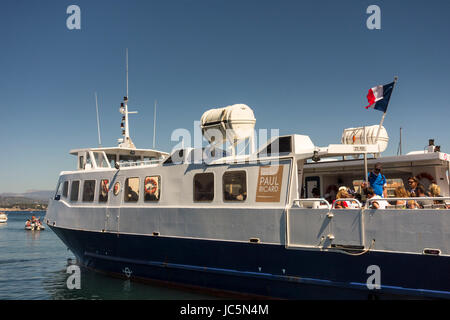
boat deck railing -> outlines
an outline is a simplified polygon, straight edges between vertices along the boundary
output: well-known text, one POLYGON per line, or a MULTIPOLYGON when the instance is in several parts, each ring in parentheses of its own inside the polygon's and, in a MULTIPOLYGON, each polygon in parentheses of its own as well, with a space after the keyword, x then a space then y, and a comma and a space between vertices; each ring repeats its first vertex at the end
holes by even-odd
POLYGON ((385 201, 389 203, 386 207, 386 209, 412 209, 405 207, 408 201, 415 201, 417 205, 417 201, 432 201, 435 203, 429 204, 424 204, 422 209, 448 209, 450 204, 450 197, 401 197, 397 198, 377 198, 367 199, 365 206, 366 209, 369 208, 371 203, 378 201, 385 201), (401 205, 394 204, 390 203, 396 201, 406 201, 406 203, 401 205))
POLYGON ((152 159, 150 160, 146 160, 128 161, 120 161, 118 164, 123 168, 131 167, 144 166, 154 165, 163 162, 164 159, 152 159))
POLYGON ((326 199, 322 198, 308 198, 306 199, 294 199, 294 205, 301 208, 325 209, 335 209, 336 205, 340 203, 345 202, 351 206, 346 209, 358 209, 364 207, 359 200, 351 198, 344 198, 335 200, 331 205, 326 199))
POLYGON ((419 201, 432 201, 435 203, 429 204, 424 204, 422 209, 450 209, 450 197, 404 197, 402 198, 376 198, 366 200, 365 205, 356 199, 350 198, 344 198, 335 200, 333 204, 330 204, 325 198, 313 198, 297 199, 293 200, 293 206, 295 207, 307 209, 336 209, 336 204, 344 201, 351 204, 351 206, 344 209, 369 209, 372 202, 381 201, 386 201, 388 204, 385 209, 412 209, 405 206, 408 204, 397 205, 396 203, 392 204, 392 202, 401 201, 405 201, 407 202, 412 200, 416 202, 419 201))

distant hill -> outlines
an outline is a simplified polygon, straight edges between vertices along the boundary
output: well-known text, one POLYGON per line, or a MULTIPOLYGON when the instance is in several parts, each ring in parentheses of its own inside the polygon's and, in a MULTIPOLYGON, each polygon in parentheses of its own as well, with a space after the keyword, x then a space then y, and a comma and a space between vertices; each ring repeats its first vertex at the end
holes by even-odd
POLYGON ((6 193, 0 194, 0 208, 6 209, 4 210, 17 208, 22 210, 31 209, 35 209, 39 210, 46 209, 48 205, 48 200, 54 195, 54 191, 36 190, 31 190, 24 193, 6 193))
POLYGON ((8 198, 25 198, 35 200, 39 200, 43 201, 48 202, 48 199, 52 198, 54 195, 54 191, 44 190, 30 190, 23 193, 4 193, 0 194, 0 197, 3 198, 7 197, 8 198))

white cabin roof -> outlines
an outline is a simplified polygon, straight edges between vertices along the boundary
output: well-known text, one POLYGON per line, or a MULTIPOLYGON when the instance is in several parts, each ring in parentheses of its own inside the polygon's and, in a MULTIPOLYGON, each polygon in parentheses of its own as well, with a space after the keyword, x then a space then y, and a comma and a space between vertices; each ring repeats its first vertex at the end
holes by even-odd
POLYGON ((70 154, 77 156, 79 152, 83 152, 92 151, 94 152, 99 151, 103 151, 107 154, 112 154, 131 155, 153 157, 157 158, 166 157, 170 154, 159 150, 147 149, 136 149, 132 148, 114 147, 101 147, 99 148, 88 148, 76 149, 70 150, 70 154))
MULTIPOLYGON (((382 164, 394 164, 403 165, 406 163, 413 163, 418 164, 420 163, 432 165, 433 164, 442 164, 442 162, 450 162, 450 155, 445 153, 439 152, 428 152, 430 153, 412 154, 384 157, 372 158, 368 158, 368 164, 370 165, 379 162, 382 164)), ((338 166, 341 167, 362 166, 364 160, 361 158, 357 159, 350 159, 330 161, 309 162, 305 164, 305 168, 311 168, 315 167, 326 168, 330 168, 338 166)))

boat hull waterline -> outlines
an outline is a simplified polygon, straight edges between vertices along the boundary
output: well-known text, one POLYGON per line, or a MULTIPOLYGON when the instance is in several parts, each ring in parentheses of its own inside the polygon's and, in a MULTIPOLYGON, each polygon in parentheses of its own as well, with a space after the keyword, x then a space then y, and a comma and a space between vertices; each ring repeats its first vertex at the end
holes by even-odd
POLYGON ((434 275, 445 274, 450 268, 450 258, 427 255, 371 251, 357 256, 335 251, 322 251, 303 249, 288 249, 281 245, 249 243, 154 236, 149 236, 75 230, 50 226, 53 230, 73 252, 81 265, 91 269, 113 274, 120 274, 128 278, 139 280, 153 280, 209 290, 286 299, 366 299, 375 297, 392 299, 405 298, 450 298, 450 279, 445 283, 434 275), (367 272, 367 266, 376 265, 381 269, 381 289, 368 289, 368 279, 372 274, 367 272))

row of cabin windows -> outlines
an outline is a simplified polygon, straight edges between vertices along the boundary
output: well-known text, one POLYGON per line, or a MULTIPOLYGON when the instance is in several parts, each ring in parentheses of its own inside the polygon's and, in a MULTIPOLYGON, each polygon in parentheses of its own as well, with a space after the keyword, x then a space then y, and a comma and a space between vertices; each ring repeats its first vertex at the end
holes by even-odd
MULTIPOLYGON (((222 178, 223 186, 223 199, 226 201, 245 201, 247 197, 246 171, 230 171, 224 173, 222 178)), ((193 195, 194 201, 202 202, 214 200, 214 173, 200 173, 194 175, 193 184, 194 182, 193 195)), ((158 201, 160 197, 161 176, 149 176, 144 179, 144 201, 158 201)), ((125 180, 124 197, 124 202, 137 202, 139 199, 140 183, 140 178, 136 177, 130 177, 125 180)), ((85 180, 83 185, 82 202, 94 202, 96 180, 85 180)), ((101 202, 108 202, 109 179, 102 179, 100 183, 98 201, 101 202)), ((74 180, 71 185, 70 192, 70 201, 79 201, 80 180, 74 180)), ((68 198, 69 194, 69 181, 64 181, 61 194, 64 198, 68 198)), ((113 186, 113 194, 117 196, 121 190, 113 186)))
MULTIPOLYGON (((151 177, 145 177, 144 195, 145 193, 144 201, 158 201, 160 193, 160 176, 153 176, 151 177)), ((127 178, 125 185, 125 196, 124 200, 127 202, 133 202, 138 200, 139 190, 139 178, 127 178)), ((96 180, 84 180, 83 186, 82 201, 85 202, 94 202, 96 180)), ((109 181, 108 179, 102 179, 100 183, 98 202, 108 202, 109 181)), ((78 201, 79 199, 80 180, 74 180, 71 185, 70 196, 70 201, 78 201)), ((69 185, 69 181, 64 181, 62 188, 62 195, 64 198, 68 198, 69 185)), ((118 195, 120 190, 119 188, 114 187, 113 191, 114 195, 118 195)))

